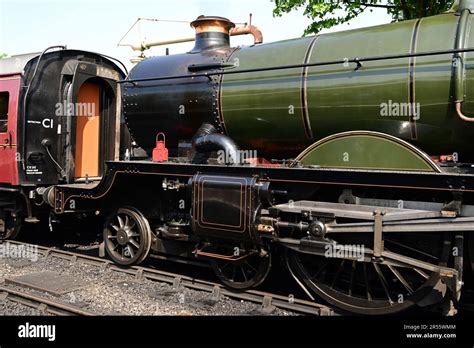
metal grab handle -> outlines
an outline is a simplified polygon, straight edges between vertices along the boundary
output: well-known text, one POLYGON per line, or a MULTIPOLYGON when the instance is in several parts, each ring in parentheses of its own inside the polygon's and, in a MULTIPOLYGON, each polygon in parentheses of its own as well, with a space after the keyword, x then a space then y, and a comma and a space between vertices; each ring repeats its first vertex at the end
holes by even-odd
MULTIPOLYGON (((464 57, 465 53, 457 53, 454 57, 453 61, 454 65, 455 94, 455 107, 458 118, 465 122, 474 122, 474 117, 469 117, 465 115, 462 111, 462 104, 464 101, 464 72, 465 68, 464 57)), ((465 44, 470 13, 469 9, 465 9, 461 14, 459 21, 456 37, 456 49, 460 49, 464 48, 465 44)))
POLYGON ((164 133, 163 132, 159 132, 156 137, 156 142, 160 141, 159 140, 160 135, 164 136, 163 137, 163 143, 166 144, 166 138, 164 133))
POLYGON ((474 117, 469 117, 463 114, 462 109, 462 102, 457 102, 455 103, 456 107, 456 113, 459 118, 463 121, 468 122, 474 122, 474 117))

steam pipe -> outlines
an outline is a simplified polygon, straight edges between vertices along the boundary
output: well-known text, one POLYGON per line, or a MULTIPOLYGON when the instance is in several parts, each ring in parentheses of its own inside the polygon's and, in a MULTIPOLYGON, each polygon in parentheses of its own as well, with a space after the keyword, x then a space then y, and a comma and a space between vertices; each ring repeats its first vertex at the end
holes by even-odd
POLYGON ((462 110, 462 102, 455 102, 456 112, 457 116, 463 121, 468 122, 474 122, 474 118, 473 117, 469 117, 465 115, 464 114, 462 110))
MULTIPOLYGON (((136 51, 141 51, 149 49, 153 47, 182 43, 195 41, 195 36, 191 37, 157 41, 143 42, 137 45, 131 45, 132 49, 136 51)), ((259 44, 263 43, 263 35, 260 29, 253 25, 244 25, 246 26, 237 27, 230 30, 230 36, 253 35, 255 44, 259 44)))
POLYGON ((196 134, 195 138, 193 140, 192 144, 194 149, 199 153, 205 153, 217 151, 224 151, 225 155, 225 164, 239 164, 238 153, 238 147, 233 140, 229 137, 225 135, 218 133, 214 126, 207 124, 203 124, 196 134))
MULTIPOLYGON (((465 115, 462 110, 462 104, 464 101, 464 74, 465 66, 464 61, 465 53, 457 53, 454 57, 453 61, 454 65, 455 93, 455 107, 458 118, 465 122, 474 122, 474 118, 465 115)), ((468 8, 462 9, 461 16, 460 16, 456 38, 456 49, 460 49, 464 48, 466 39, 467 32, 467 28, 469 21, 470 10, 468 8)))
POLYGON ((231 29, 230 34, 232 36, 244 35, 251 34, 254 38, 254 44, 259 44, 263 43, 263 35, 260 29, 257 27, 253 25, 244 25, 246 26, 242 26, 231 29))
MULTIPOLYGON (((192 42, 196 40, 195 36, 191 37, 187 37, 167 40, 157 41, 142 42, 138 44, 131 45, 132 50, 136 52, 136 56, 132 58, 131 62, 135 64, 141 62, 145 58, 144 51, 154 47, 181 43, 192 42)), ((248 35, 249 34, 254 37, 254 44, 259 44, 263 43, 263 35, 260 29, 252 24, 231 29, 229 35, 232 36, 248 35)))

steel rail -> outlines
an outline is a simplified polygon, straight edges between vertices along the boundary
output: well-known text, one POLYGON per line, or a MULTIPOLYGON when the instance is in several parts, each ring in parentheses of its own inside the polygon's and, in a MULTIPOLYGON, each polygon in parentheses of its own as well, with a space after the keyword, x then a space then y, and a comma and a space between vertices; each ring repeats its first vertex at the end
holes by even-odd
POLYGON ((91 265, 101 267, 102 270, 110 270, 135 276, 138 280, 145 279, 171 284, 175 288, 182 286, 190 289, 207 292, 212 294, 213 299, 218 300, 223 296, 238 300, 261 304, 263 311, 270 311, 274 308, 282 309, 292 311, 297 313, 324 316, 336 315, 333 309, 327 306, 313 302, 255 290, 236 291, 226 288, 221 284, 193 278, 188 276, 162 271, 140 266, 134 266, 127 268, 123 268, 115 265, 112 261, 82 254, 15 241, 8 240, 4 242, 16 245, 22 245, 37 248, 43 257, 54 257, 75 263, 80 262, 91 265))
POLYGON ((5 286, 0 286, 0 298, 6 299, 37 309, 41 311, 56 315, 68 315, 91 316, 97 315, 95 313, 63 302, 57 301, 30 293, 18 290, 5 286))

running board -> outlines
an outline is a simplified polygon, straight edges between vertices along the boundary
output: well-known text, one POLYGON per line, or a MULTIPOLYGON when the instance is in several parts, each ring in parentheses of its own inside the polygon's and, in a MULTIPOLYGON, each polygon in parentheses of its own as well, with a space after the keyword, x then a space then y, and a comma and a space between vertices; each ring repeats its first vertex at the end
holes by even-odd
POLYGON ((382 257, 384 252, 384 233, 412 233, 416 232, 439 233, 447 232, 454 233, 474 233, 474 217, 457 217, 455 211, 411 209, 362 205, 321 202, 309 201, 298 201, 273 206, 268 209, 269 217, 261 218, 262 225, 261 230, 274 229, 282 229, 291 227, 299 229, 302 233, 311 235, 315 240, 323 240, 332 234, 341 233, 368 233, 373 234, 373 253, 375 257, 382 257), (292 220, 301 221, 297 224, 287 221, 281 219, 289 215, 295 216, 292 220), (338 223, 337 219, 349 219, 357 222, 338 223))
POLYGON ((410 209, 350 204, 335 203, 308 201, 299 201, 295 202, 272 206, 269 211, 272 216, 282 213, 299 214, 303 212, 310 213, 315 217, 323 217, 327 218, 329 214, 335 218, 339 217, 341 218, 363 220, 374 220, 374 215, 376 211, 382 212, 384 216, 384 221, 395 221, 410 220, 432 218, 456 218, 457 214, 453 211, 438 210, 410 209))

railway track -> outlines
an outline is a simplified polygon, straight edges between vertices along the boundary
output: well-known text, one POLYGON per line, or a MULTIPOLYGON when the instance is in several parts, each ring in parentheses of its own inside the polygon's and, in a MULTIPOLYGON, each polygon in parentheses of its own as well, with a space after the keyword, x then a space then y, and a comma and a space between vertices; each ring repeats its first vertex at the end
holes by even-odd
MULTIPOLYGON (((220 284, 183 275, 139 266, 124 268, 119 267, 109 260, 87 255, 15 241, 6 241, 15 246, 35 247, 39 254, 43 257, 58 258, 73 263, 82 263, 99 267, 102 271, 106 270, 128 274, 134 276, 136 280, 146 279, 169 284, 176 288, 182 287, 210 293, 212 300, 218 302, 223 296, 236 300, 249 302, 261 305, 262 313, 270 313, 276 308, 306 315, 327 316, 337 315, 333 309, 324 305, 292 297, 253 290, 235 291, 225 288, 220 284)), ((96 315, 91 312, 68 304, 31 294, 4 286, 0 286, 0 293, 4 292, 4 297, 31 307, 39 308, 43 311, 56 315, 96 315)))
POLYGON ((21 291, 5 286, 0 286, 0 299, 8 300, 39 310, 41 313, 62 316, 74 315, 85 316, 91 316, 96 315, 95 313, 64 302, 43 297, 25 291, 21 291))

